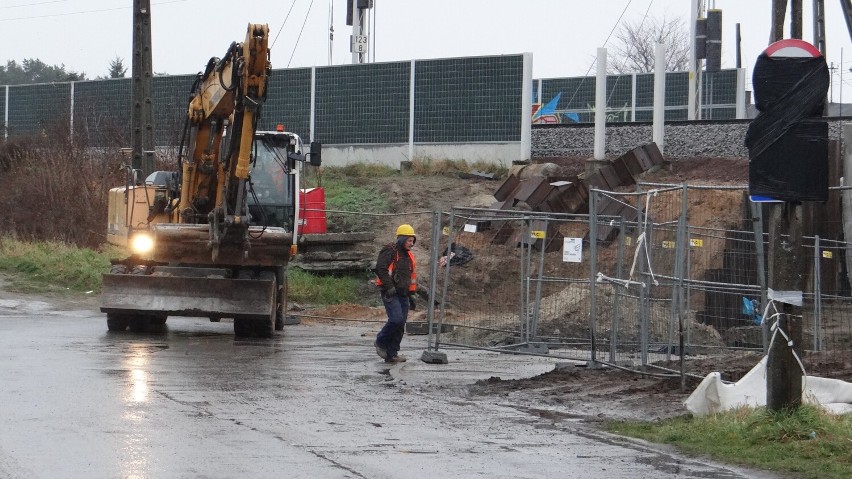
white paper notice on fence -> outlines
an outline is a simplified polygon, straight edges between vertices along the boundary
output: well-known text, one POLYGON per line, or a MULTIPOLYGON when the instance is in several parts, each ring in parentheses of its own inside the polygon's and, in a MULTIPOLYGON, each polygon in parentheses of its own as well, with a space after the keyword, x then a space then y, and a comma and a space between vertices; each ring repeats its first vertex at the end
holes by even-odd
POLYGON ((465 232, 474 233, 477 231, 477 225, 475 224, 465 224, 464 226, 464 230, 465 232))
POLYGON ((565 237, 563 245, 563 262, 582 263, 582 238, 569 238, 565 237))

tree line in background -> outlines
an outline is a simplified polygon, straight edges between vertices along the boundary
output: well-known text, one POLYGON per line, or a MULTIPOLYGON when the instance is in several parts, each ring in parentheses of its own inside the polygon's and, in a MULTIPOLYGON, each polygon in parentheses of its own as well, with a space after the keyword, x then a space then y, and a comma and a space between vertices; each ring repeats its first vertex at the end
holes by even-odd
MULTIPOLYGON (((89 79, 84 72, 76 72, 67 69, 65 65, 49 65, 38 59, 24 59, 19 63, 14 60, 8 60, 5 66, 0 64, 0 85, 16 85, 58 82, 81 81, 89 79)), ((94 79, 124 78, 127 72, 123 59, 117 56, 110 62, 107 74, 94 79)))

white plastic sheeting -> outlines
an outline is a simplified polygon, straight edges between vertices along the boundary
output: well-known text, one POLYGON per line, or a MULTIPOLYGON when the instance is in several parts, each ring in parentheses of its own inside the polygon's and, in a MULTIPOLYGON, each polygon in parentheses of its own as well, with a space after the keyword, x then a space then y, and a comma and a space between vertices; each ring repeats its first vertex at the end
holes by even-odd
MULTIPOLYGON (((757 407, 766 405, 766 368, 767 358, 765 355, 759 363, 736 383, 724 383, 719 372, 709 373, 695 390, 684 402, 687 409, 696 416, 701 416, 725 411, 744 406, 757 407)), ((803 377, 803 402, 820 405, 830 412, 837 414, 852 413, 852 383, 834 379, 807 376, 803 377)))

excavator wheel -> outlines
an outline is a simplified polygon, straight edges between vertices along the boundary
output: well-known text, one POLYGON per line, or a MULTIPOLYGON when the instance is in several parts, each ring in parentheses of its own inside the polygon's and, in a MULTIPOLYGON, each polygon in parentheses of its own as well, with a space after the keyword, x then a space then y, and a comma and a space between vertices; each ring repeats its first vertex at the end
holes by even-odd
POLYGON ((150 331, 151 327, 151 318, 148 316, 139 315, 135 315, 130 318, 129 323, 129 328, 131 332, 141 333, 150 331))
POLYGON ((116 314, 111 313, 107 315, 107 321, 108 331, 113 332, 123 332, 128 328, 129 324, 129 319, 126 315, 116 314))
POLYGON ((276 295, 275 320, 274 331, 283 331, 285 323, 286 307, 287 282, 286 269, 282 267, 278 267, 276 270, 276 295))
POLYGON ((246 319, 239 318, 235 318, 233 323, 234 325, 234 333, 236 337, 246 337, 251 335, 252 331, 252 324, 250 320, 246 319))
POLYGON ((257 336, 261 338, 272 338, 274 335, 274 329, 275 323, 274 319, 268 321, 266 320, 254 320, 254 330, 257 336))
MULTIPOLYGON (((272 338, 274 335, 278 310, 277 302, 275 299, 276 303, 273 307, 273 311, 269 319, 257 320, 254 323, 254 330, 258 337, 265 338, 272 338)), ((258 275, 258 279, 264 281, 271 281, 276 285, 275 289, 277 292, 276 274, 272 271, 261 271, 258 275)))

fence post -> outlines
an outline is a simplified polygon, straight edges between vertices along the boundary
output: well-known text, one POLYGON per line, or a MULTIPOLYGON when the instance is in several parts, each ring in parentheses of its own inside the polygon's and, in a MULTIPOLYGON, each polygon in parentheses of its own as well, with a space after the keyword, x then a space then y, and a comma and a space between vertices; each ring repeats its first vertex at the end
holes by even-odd
POLYGON ((685 349, 686 343, 684 339, 684 313, 683 304, 684 272, 684 264, 686 256, 686 252, 691 248, 690 240, 688 218, 688 186, 684 183, 682 195, 682 208, 679 221, 676 243, 675 286, 672 300, 676 305, 676 311, 678 323, 679 343, 679 361, 681 384, 681 391, 685 391, 686 387, 685 376, 685 367, 684 358, 686 354, 685 349))
POLYGON ((531 330, 531 334, 534 339, 538 337, 538 333, 537 329, 540 316, 540 306, 542 294, 544 271, 545 252, 548 238, 546 235, 549 230, 549 218, 545 218, 544 225, 545 238, 542 239, 542 246, 540 252, 540 258, 538 270, 538 279, 536 287, 536 291, 535 300, 533 306, 533 310, 531 330))
MULTIPOLYGON (((618 330, 620 315, 620 305, 621 287, 616 283, 613 287, 613 299, 611 335, 610 342, 610 362, 614 363, 616 359, 616 347, 618 339, 618 330)), ((623 215, 619 219, 619 230, 617 250, 616 267, 616 277, 623 280, 623 262, 625 243, 625 231, 624 227, 625 221, 623 215)))
MULTIPOLYGON (((427 350, 432 352, 434 333, 433 329, 434 319, 435 300, 436 294, 439 257, 441 228, 441 218, 442 212, 435 210, 432 215, 431 243, 430 260, 430 283, 428 296, 427 319, 427 329, 428 333, 427 342, 427 350)), ((437 350, 437 340, 434 349, 437 350)))
POLYGON ((814 306, 813 342, 814 351, 820 351, 821 347, 820 334, 822 325, 821 324, 821 269, 820 260, 821 256, 820 237, 815 234, 814 241, 814 263, 813 284, 814 306))
MULTIPOLYGON (((641 362, 641 366, 647 366, 648 360, 648 309, 649 285, 648 279, 646 276, 648 261, 648 244, 650 240, 649 230, 646 225, 647 212, 640 198, 638 202, 637 214, 638 220, 643 237, 642 241, 642 245, 637 244, 637 248, 641 246, 644 250, 645 256, 644 258, 637 257, 638 265, 638 277, 641 283, 640 294, 640 321, 639 342, 641 362)), ((641 256, 643 252, 639 250, 638 255, 641 256)))
POLYGON ((669 361, 673 347, 674 325, 678 320, 679 346, 681 349, 680 353, 681 359, 683 355, 683 324, 679 320, 681 316, 680 300, 681 296, 681 290, 683 286, 683 264, 685 255, 684 252, 688 245, 688 236, 685 231, 687 211, 687 185, 682 185, 681 210, 678 221, 675 240, 675 246, 676 250, 675 254, 674 277, 672 284, 670 315, 667 333, 667 348, 666 357, 669 361))
POLYGON ((637 74, 633 72, 632 77, 632 81, 631 88, 632 92, 631 105, 631 121, 636 123, 636 115, 637 93, 637 74))
MULTIPOLYGON (((442 286, 441 306, 438 325, 435 335, 435 348, 438 349, 440 342, 440 335, 445 317, 446 301, 447 296, 451 265, 449 259, 445 266, 443 288, 442 286)), ((455 208, 451 208, 448 223, 448 237, 447 242, 448 248, 452 245, 455 214, 455 208)), ((434 240, 432 241, 436 243, 438 241, 434 240)))
MULTIPOLYGON (((765 307, 768 301, 767 294, 764 245, 763 220, 762 214, 763 210, 761 203, 755 203, 750 201, 757 259, 757 272, 760 289, 761 299, 761 306, 765 307)), ((763 319, 761 330, 763 353, 768 355, 769 339, 769 322, 763 319)))
POLYGON ((589 228, 589 269, 590 273, 589 280, 590 297, 589 314, 590 353, 592 362, 596 362, 596 321, 597 307, 596 286, 597 266, 596 262, 597 250, 598 220, 597 208, 598 198, 598 190, 592 189, 589 196, 589 219, 590 223, 589 228))
POLYGON ((531 238, 530 217, 524 216, 522 219, 522 224, 520 240, 520 263, 519 267, 520 271, 520 309, 519 316, 520 326, 522 330, 522 342, 529 344, 530 340, 529 288, 529 258, 531 255, 531 238))

